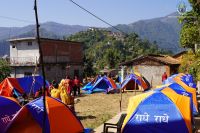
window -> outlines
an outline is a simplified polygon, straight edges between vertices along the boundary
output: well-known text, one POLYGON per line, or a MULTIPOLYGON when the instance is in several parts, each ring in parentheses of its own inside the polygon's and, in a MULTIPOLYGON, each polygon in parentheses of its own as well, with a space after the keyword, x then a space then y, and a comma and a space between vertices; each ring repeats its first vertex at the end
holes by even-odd
POLYGON ((14 45, 12 45, 12 48, 16 48, 16 46, 14 45))
POLYGON ((28 42, 28 46, 32 46, 32 42, 28 42))
POLYGON ((32 76, 32 72, 24 72, 24 77, 32 76))

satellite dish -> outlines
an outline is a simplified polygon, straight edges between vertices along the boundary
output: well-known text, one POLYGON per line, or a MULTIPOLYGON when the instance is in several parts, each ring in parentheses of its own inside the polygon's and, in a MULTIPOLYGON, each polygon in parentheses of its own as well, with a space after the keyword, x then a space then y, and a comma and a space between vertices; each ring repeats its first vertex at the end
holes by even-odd
POLYGON ((181 15, 185 14, 187 10, 187 7, 185 3, 186 2, 180 1, 177 6, 177 12, 181 15))

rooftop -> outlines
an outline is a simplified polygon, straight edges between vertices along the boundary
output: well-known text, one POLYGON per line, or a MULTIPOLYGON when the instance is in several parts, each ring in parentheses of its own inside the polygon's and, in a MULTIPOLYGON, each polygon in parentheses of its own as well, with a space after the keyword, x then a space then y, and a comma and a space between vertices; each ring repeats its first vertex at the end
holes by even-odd
POLYGON ((176 59, 168 55, 160 55, 148 54, 150 55, 146 55, 140 56, 132 60, 125 62, 121 63, 121 65, 125 65, 133 63, 144 59, 147 58, 151 60, 153 60, 164 64, 175 65, 181 64, 179 63, 181 62, 176 59))
MULTIPOLYGON (((36 40, 36 37, 25 37, 23 38, 15 38, 7 40, 8 42, 12 42, 25 41, 31 41, 36 40)), ((40 40, 47 40, 58 41, 69 42, 78 43, 82 43, 80 42, 72 41, 64 40, 56 39, 44 38, 40 38, 40 40)))

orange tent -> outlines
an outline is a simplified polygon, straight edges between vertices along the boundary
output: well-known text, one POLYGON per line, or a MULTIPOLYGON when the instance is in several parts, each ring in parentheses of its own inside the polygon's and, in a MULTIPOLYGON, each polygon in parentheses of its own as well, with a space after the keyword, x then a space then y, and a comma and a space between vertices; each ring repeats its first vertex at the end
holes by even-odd
POLYGON ((23 94, 24 92, 17 80, 16 78, 7 78, 3 80, 0 84, 0 95, 10 97, 14 96, 13 95, 13 91, 15 90, 19 93, 23 94))
POLYGON ((81 123, 72 111, 64 104, 60 101, 56 99, 50 97, 46 97, 46 110, 47 112, 44 126, 44 112, 43 97, 41 97, 29 103, 22 107, 22 108, 15 117, 7 129, 6 132, 10 133, 14 133, 18 132, 23 133, 41 133, 44 127, 45 127, 45 133, 77 133, 85 131, 81 123))

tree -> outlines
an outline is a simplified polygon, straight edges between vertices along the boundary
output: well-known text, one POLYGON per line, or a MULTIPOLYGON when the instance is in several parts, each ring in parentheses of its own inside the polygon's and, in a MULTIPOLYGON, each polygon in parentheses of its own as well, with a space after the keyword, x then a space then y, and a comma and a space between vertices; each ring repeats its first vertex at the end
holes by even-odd
POLYGON ((179 68, 179 72, 189 73, 193 75, 194 76, 196 80, 200 80, 200 51, 198 50, 195 51, 195 44, 200 44, 200 0, 189 0, 190 4, 191 4, 192 10, 186 13, 182 16, 180 17, 180 21, 183 25, 180 34, 180 42, 182 46, 187 48, 191 48, 193 52, 189 51, 183 58, 181 64, 179 68))
POLYGON ((192 10, 186 13, 182 16, 181 16, 179 20, 183 25, 180 34, 180 42, 183 47, 190 48, 194 51, 195 45, 196 44, 200 44, 200 2, 198 3, 197 1, 199 0, 189 0, 190 3, 192 7, 192 10))
POLYGON ((2 59, 0 59, 0 82, 5 78, 9 76, 10 76, 11 70, 11 69, 8 62, 6 60, 2 59))
POLYGON ((118 51, 115 49, 108 49, 105 53, 105 57, 104 55, 106 62, 110 68, 114 68, 118 65, 119 57, 120 57, 119 53, 120 55, 119 51, 118 51))
POLYGON ((93 68, 93 62, 91 58, 87 58, 85 55, 83 61, 84 59, 84 68, 83 66, 84 71, 83 75, 84 77, 91 76, 96 74, 93 68))
POLYGON ((84 75, 89 76, 99 72, 98 71, 102 69, 107 65, 110 69, 118 67, 119 63, 130 60, 140 55, 161 53, 162 52, 158 47, 156 43, 154 41, 154 44, 146 40, 141 39, 137 34, 133 33, 131 33, 127 36, 125 36, 119 33, 115 33, 101 29, 97 29, 93 30, 89 30, 80 32, 65 39, 72 41, 78 41, 83 42, 84 58, 84 75))

